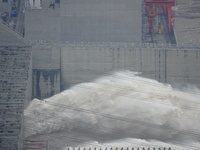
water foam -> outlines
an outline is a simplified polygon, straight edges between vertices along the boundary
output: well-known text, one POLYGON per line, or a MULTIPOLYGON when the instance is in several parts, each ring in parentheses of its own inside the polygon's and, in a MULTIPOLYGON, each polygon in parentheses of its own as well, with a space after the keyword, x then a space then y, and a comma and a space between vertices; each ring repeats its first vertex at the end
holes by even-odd
POLYGON ((129 137, 134 138, 155 139, 163 141, 175 141, 179 142, 192 141, 199 141, 200 133, 200 128, 199 124, 200 120, 199 109, 200 104, 199 101, 200 97, 199 93, 193 94, 172 89, 170 85, 165 85, 153 80, 140 77, 134 72, 126 71, 124 72, 118 72, 112 75, 100 78, 90 83, 85 83, 79 84, 65 91, 50 98, 42 100, 34 99, 24 113, 25 119, 26 136, 41 133, 49 133, 55 131, 66 129, 70 130, 77 129, 89 130, 96 133, 115 135, 120 134, 121 138, 125 138, 129 137))

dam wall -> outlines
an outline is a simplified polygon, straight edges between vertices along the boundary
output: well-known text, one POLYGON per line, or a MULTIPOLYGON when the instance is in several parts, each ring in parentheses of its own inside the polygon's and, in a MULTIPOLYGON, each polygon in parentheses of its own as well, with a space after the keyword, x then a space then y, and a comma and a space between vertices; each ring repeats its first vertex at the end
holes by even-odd
POLYGON ((54 45, 45 46, 39 45, 41 46, 33 46, 33 62, 32 66, 33 70, 32 79, 32 94, 33 98, 40 98, 38 99, 49 97, 55 94, 60 92, 60 76, 61 78, 60 69, 61 71, 60 64, 61 57, 60 54, 60 46, 52 46, 54 45))
POLYGON ((32 80, 31 76, 32 72, 31 65, 31 46, 21 45, 14 46, 10 45, 0 46, 0 103, 0 142, 0 150, 15 150, 23 148, 23 134, 24 130, 23 121, 23 111, 31 100, 30 96, 32 91, 31 80, 32 80))
POLYGON ((142 72, 141 76, 154 79, 160 82, 175 85, 193 85, 200 88, 200 72, 199 68, 200 60, 200 47, 196 46, 189 46, 163 45, 145 44, 127 44, 123 43, 115 44, 110 43, 105 44, 95 43, 89 43, 87 44, 53 44, 33 46, 33 89, 38 89, 36 85, 40 85, 40 98, 43 98, 47 96, 51 96, 51 92, 53 88, 55 94, 72 86, 79 83, 90 82, 97 78, 110 73, 118 71, 128 70, 136 72, 142 72), (37 74, 40 78, 40 80, 35 80, 37 74), (40 74, 36 73, 36 69, 40 71, 40 74), (44 71, 49 71, 49 73, 44 74, 44 71), (48 95, 43 93, 49 93, 48 95))

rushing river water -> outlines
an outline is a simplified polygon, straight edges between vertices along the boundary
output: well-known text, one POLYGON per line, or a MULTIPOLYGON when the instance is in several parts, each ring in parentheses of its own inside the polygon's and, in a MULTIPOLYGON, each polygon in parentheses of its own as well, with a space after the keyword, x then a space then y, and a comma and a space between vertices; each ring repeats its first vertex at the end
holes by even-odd
POLYGON ((125 71, 115 73, 111 75, 100 78, 92 82, 79 84, 50 98, 42 100, 34 99, 25 111, 25 135, 29 138, 49 140, 50 149, 65 149, 65 147, 104 147, 108 146, 131 147, 131 146, 140 147, 146 146, 147 147, 171 147, 176 150, 183 149, 200 149, 199 139, 200 141, 200 94, 198 90, 186 92, 182 92, 178 90, 174 90, 171 86, 162 84, 154 80, 141 77, 134 72, 125 71))

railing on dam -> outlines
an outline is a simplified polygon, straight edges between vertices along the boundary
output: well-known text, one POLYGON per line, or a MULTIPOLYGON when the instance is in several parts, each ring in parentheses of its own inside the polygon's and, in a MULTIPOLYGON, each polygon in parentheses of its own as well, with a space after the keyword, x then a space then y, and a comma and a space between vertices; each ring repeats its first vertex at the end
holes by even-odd
POLYGON ((53 46, 67 46, 72 47, 70 46, 81 47, 96 47, 113 48, 117 48, 115 47, 122 48, 163 48, 161 49, 170 48, 176 48, 180 49, 183 48, 196 49, 200 49, 200 45, 198 44, 189 44, 181 43, 177 44, 165 43, 134 43, 110 42, 58 42, 50 41, 34 40, 30 40, 30 45, 37 46, 37 45, 46 46, 44 45, 53 46))
POLYGON ((171 150, 171 148, 169 147, 109 147, 111 148, 103 147, 99 147, 89 148, 91 147, 87 148, 74 148, 68 147, 70 148, 66 148, 66 150, 171 150))

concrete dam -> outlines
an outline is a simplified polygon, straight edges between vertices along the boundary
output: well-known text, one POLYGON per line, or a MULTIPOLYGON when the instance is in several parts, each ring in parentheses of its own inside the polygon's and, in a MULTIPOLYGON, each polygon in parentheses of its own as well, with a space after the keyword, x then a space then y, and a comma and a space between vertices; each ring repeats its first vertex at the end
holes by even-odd
MULTIPOLYGON (((80 83, 92 82, 99 77, 106 76, 119 71, 125 71, 137 72, 139 76, 155 80, 159 82, 164 83, 163 86, 169 84, 176 88, 198 90, 200 87, 200 72, 199 68, 200 60, 200 45, 195 45, 179 44, 176 37, 176 33, 172 25, 174 16, 170 9, 156 5, 152 7, 147 8, 144 1, 140 0, 126 0, 122 2, 121 0, 83 0, 55 0, 55 4, 50 0, 28 0, 18 9, 23 13, 9 22, 9 18, 7 23, 0 21, 0 60, 1 64, 0 95, 0 121, 0 149, 9 149, 13 150, 26 148, 28 150, 30 143, 26 141, 24 134, 28 129, 24 127, 24 109, 36 98, 40 99, 45 105, 45 99, 48 98, 80 83), (145 10, 150 10, 149 14, 154 15, 158 13, 156 17, 149 19, 145 10), (19 35, 14 28, 16 21, 18 28, 24 32, 19 35), (24 18, 24 23, 20 24, 24 18), (170 24, 166 21, 170 19, 170 24), (159 9, 162 11, 155 12, 159 9), (166 12, 170 13, 167 16, 166 12)), ((49 143, 51 150, 55 149, 54 144, 58 145, 59 141, 49 143)), ((36 124, 45 123, 45 119, 37 122, 33 122, 32 125, 36 124)), ((75 132, 76 134, 84 139, 87 135, 75 132)), ((173 3, 169 6, 174 6, 175 0, 167 0, 173 3)), ((76 146, 81 143, 76 142, 72 143, 76 146)), ((43 109, 47 112, 51 115, 51 111, 43 109)), ((59 148, 67 143, 64 141, 59 148)), ((42 141, 46 141, 47 135, 42 141)), ((32 114, 37 115, 34 110, 32 114)), ((127 108, 123 107, 122 112, 127 108)), ((54 139, 61 139, 59 136, 54 139)), ((164 149, 171 147, 168 145, 164 149)), ((184 93, 181 98, 185 96, 184 93)), ((46 123, 48 128, 48 121, 46 123)), ((151 2, 150 0, 145 1, 151 2)))
POLYGON ((33 63, 33 97, 42 98, 48 97, 72 86, 76 84, 92 81, 98 77, 117 71, 128 70, 142 73, 141 76, 154 79, 160 82, 180 86, 186 86, 193 85, 199 87, 200 85, 200 73, 199 69, 200 59, 200 47, 181 46, 166 44, 154 45, 156 44, 142 44, 120 43, 91 43, 83 44, 59 44, 35 45, 32 47, 33 63))

